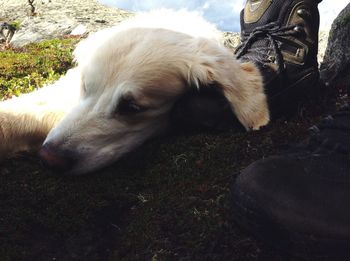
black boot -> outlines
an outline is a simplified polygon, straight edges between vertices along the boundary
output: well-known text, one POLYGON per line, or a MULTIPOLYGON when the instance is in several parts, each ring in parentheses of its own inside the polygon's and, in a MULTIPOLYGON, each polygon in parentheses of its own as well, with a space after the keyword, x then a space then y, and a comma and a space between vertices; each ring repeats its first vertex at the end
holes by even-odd
POLYGON ((312 136, 305 145, 301 145, 284 155, 275 156, 260 160, 247 167, 238 177, 232 188, 232 198, 233 214, 238 223, 266 242, 289 253, 306 259, 337 260, 343 259, 350 260, 350 133, 350 106, 336 114, 326 118, 318 125, 311 128, 312 136))
POLYGON ((271 113, 273 117, 295 113, 299 105, 305 97, 317 92, 319 76, 317 59, 318 45, 319 14, 317 6, 320 1, 314 0, 247 0, 246 6, 241 13, 241 36, 242 44, 237 48, 236 53, 237 57, 243 61, 252 61, 258 66, 264 78, 265 89, 269 99, 271 113))

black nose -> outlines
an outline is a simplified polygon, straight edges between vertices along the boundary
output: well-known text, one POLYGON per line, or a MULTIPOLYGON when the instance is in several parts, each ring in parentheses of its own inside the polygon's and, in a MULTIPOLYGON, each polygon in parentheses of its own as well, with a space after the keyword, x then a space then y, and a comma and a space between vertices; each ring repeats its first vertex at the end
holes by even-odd
POLYGON ((41 148, 39 152, 39 155, 44 165, 51 169, 55 171, 62 171, 64 172, 70 170, 75 164, 77 159, 76 154, 72 152, 67 150, 63 150, 53 144, 49 143, 45 143, 41 148))

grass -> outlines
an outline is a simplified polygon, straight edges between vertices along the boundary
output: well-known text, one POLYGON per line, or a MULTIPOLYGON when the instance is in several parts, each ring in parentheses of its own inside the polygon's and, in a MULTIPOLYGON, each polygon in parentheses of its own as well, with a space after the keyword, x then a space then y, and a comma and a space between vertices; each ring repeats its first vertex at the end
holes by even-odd
POLYGON ((37 44, 31 44, 21 49, 10 49, 6 51, 0 52, 0 100, 3 99, 12 97, 13 95, 17 96, 21 93, 24 93, 32 91, 39 86, 42 86, 56 80, 72 66, 72 51, 77 39, 71 38, 70 39, 45 41, 37 44))
MULTIPOLYGON (((304 136, 306 127, 311 125, 318 116, 297 118, 287 121, 281 120, 258 132, 242 133, 229 129, 219 132, 172 134, 152 140, 108 168, 88 176, 73 178, 56 176, 42 166, 36 156, 24 153, 2 163, 0 171, 0 260, 7 260, 200 260, 289 260, 285 256, 254 240, 232 222, 233 214, 229 207, 229 188, 238 172, 255 160, 278 152, 280 148, 304 136)), ((65 40, 54 40, 28 46, 21 50, 10 50, 0 53, 0 97, 4 98, 24 92, 32 91, 38 85, 53 81, 72 66, 71 52, 76 42, 75 38, 65 40)))

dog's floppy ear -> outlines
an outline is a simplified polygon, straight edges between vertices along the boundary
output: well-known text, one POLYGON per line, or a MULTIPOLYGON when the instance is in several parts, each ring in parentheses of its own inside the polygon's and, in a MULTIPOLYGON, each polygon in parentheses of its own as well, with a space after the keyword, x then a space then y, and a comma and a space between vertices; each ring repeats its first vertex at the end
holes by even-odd
POLYGON ((198 88, 201 88, 213 84, 218 87, 230 104, 233 111, 238 119, 247 130, 251 129, 256 130, 268 123, 270 119, 267 101, 263 86, 263 80, 260 72, 253 63, 240 63, 230 51, 214 42, 199 39, 196 43, 198 52, 189 66, 189 70, 188 81, 198 88))

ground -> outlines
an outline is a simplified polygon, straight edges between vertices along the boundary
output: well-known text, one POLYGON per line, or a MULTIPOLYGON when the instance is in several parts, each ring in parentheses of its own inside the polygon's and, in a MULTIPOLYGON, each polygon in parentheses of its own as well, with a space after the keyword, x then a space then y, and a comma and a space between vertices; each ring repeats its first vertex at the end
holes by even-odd
MULTIPOLYGON (((232 220, 235 213, 230 210, 230 186, 241 169, 260 158, 269 156, 285 149, 288 143, 296 141, 306 136, 306 129, 317 121, 323 109, 317 108, 288 120, 282 118, 260 131, 245 133, 230 129, 222 131, 202 132, 170 133, 147 143, 138 150, 128 155, 112 166, 91 175, 73 178, 55 175, 43 167, 35 154, 23 153, 0 164, 0 260, 201 260, 293 260, 282 253, 276 252, 262 242, 256 241, 248 234, 240 229, 232 220)), ((41 83, 52 80, 71 66, 70 52, 76 41, 74 38, 61 41, 51 41, 18 50, 0 51, 0 99, 32 89, 38 78, 41 83), (15 86, 27 75, 33 75, 33 71, 37 73, 19 89, 15 86), (18 74, 19 68, 23 68, 23 74, 18 74)))

